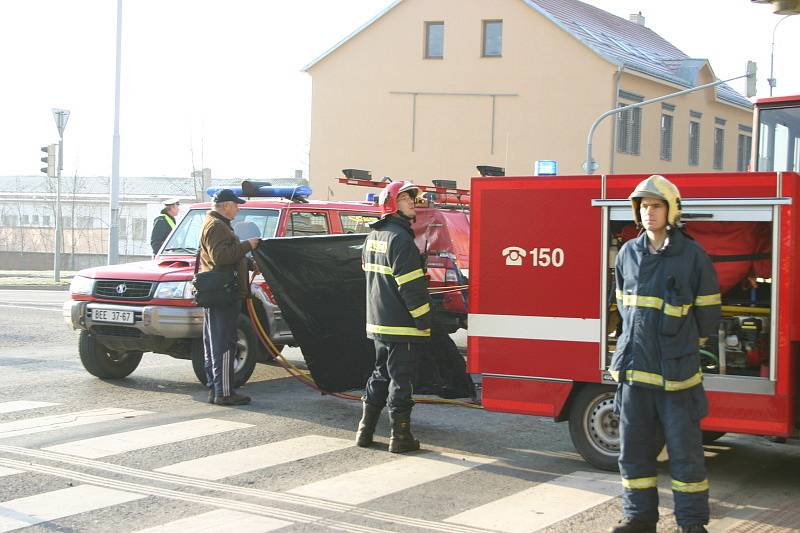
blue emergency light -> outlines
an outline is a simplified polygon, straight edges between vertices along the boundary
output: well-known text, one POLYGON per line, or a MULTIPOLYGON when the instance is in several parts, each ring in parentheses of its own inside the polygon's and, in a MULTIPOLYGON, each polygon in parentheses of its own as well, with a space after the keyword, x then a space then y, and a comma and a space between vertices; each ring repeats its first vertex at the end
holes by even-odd
POLYGON ((246 193, 242 187, 210 187, 205 191, 210 198, 218 191, 226 188, 231 190, 236 195, 242 197, 281 198, 308 198, 312 193, 311 187, 304 186, 264 186, 249 188, 246 193))
POLYGON ((554 176, 558 174, 558 165, 557 161, 553 160, 536 160, 535 163, 534 172, 534 176, 554 176))
POLYGON ((377 203, 378 201, 379 195, 376 193, 367 193, 366 196, 366 202, 377 203))

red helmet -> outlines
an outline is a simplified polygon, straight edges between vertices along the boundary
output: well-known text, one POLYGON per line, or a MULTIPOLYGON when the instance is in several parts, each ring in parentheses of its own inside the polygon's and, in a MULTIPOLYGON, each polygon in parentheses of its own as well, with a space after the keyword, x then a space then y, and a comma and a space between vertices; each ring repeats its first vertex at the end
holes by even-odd
POLYGON ((378 204, 382 207, 381 219, 398 211, 397 198, 402 192, 408 192, 415 199, 421 190, 411 182, 399 181, 391 183, 381 190, 378 200, 378 204))

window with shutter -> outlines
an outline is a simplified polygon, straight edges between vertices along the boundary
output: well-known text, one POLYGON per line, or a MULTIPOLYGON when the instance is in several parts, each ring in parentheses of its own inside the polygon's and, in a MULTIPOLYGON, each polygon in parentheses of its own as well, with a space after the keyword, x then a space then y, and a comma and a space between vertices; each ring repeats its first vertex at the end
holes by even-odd
POLYGON ((661 118, 660 147, 660 160, 671 161, 672 157, 672 151, 673 117, 670 115, 666 114, 662 114, 661 118))
POLYGON ((713 168, 717 170, 722 170, 724 165, 724 128, 715 128, 714 135, 714 151, 713 168))
POLYGON ((699 165, 700 123, 695 121, 690 121, 689 126, 689 145, 688 164, 694 166, 699 165))

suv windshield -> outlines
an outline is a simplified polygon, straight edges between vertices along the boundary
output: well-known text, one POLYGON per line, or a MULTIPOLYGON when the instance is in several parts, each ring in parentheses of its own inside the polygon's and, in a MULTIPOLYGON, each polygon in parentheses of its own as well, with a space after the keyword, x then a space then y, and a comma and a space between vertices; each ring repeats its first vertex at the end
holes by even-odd
MULTIPOLYGON (((234 231, 241 240, 257 237, 262 238, 271 238, 275 236, 281 211, 274 209, 242 208, 238 213, 232 224, 234 231)), ((176 228, 160 252, 162 254, 193 254, 197 252, 202 224, 209 209, 194 209, 189 211, 176 228)))

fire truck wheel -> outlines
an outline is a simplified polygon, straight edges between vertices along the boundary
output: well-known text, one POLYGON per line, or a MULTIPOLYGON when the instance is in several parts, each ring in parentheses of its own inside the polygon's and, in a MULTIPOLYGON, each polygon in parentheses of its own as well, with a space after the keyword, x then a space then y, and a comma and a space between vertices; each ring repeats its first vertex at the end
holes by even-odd
POLYGON ((127 351, 127 352, 112 351, 98 341, 94 335, 85 330, 80 332, 79 343, 79 356, 84 367, 90 374, 103 379, 119 379, 129 376, 138 366, 142 357, 142 352, 127 351))
MULTIPOLYGON (((234 361, 234 387, 240 387, 248 381, 254 371, 259 351, 258 339, 253 329, 248 316, 240 313, 237 323, 237 351, 234 361)), ((202 339, 195 339, 192 344, 192 365, 195 375, 200 383, 206 384, 207 380, 205 372, 204 352, 202 339)))
POLYGON ((714 442, 725 435, 727 432, 717 431, 702 431, 703 440, 703 444, 710 444, 714 442))
POLYGON ((615 388, 596 385, 585 385, 572 400, 569 419, 569 428, 571 438, 575 447, 587 462, 600 469, 611 471, 617 471, 620 446, 619 427, 619 420, 613 411, 615 388))

